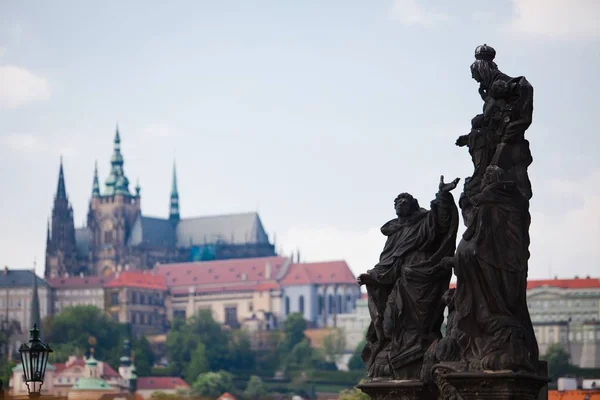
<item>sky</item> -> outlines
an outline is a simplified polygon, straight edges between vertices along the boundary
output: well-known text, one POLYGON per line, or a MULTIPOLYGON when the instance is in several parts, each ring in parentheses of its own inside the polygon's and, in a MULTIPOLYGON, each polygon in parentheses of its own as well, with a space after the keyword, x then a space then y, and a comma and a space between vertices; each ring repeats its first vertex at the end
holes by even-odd
POLYGON ((425 208, 434 197, 440 176, 462 179, 455 198, 473 169, 467 149, 454 146, 455 139, 469 130, 471 117, 481 112, 482 103, 469 70, 475 46, 485 43, 496 48, 499 68, 509 76, 526 76, 535 88, 533 124, 526 133, 535 162, 528 168, 533 187, 529 277, 534 278, 600 276, 600 141, 598 133, 600 42, 600 3, 596 0, 513 0, 448 2, 444 0, 169 1, 0 1, 0 264, 15 268, 33 268, 43 274, 46 227, 56 189, 59 161, 63 155, 67 191, 79 226, 85 221, 96 159, 102 182, 108 177, 115 127, 119 123, 126 174, 134 186, 139 178, 144 215, 167 217, 173 164, 176 160, 182 217, 258 211, 268 234, 285 256, 299 248, 302 261, 346 260, 356 275, 375 265, 385 240, 379 227, 394 217, 393 200, 399 192, 411 192, 425 208))

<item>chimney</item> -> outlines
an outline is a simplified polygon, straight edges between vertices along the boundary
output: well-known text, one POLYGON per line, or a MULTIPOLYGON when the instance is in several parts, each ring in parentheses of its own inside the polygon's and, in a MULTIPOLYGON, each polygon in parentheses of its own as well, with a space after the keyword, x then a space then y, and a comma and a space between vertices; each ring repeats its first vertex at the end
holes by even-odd
POLYGON ((265 273, 264 275, 266 280, 270 280, 271 279, 272 267, 270 262, 267 262, 265 266, 265 273))
POLYGON ((9 269, 7 265, 5 265, 4 268, 4 275, 7 275, 9 271, 9 269))

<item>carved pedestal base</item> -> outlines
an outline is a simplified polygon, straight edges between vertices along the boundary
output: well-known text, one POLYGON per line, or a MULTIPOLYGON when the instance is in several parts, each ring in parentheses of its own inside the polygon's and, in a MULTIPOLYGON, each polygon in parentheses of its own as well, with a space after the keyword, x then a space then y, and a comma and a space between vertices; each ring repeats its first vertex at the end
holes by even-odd
POLYGON ((379 381, 372 381, 363 383, 357 386, 361 390, 370 396, 374 400, 437 400, 437 394, 431 391, 429 387, 422 382, 417 380, 381 380, 379 381))
POLYGON ((537 400, 541 390, 547 385, 549 379, 533 374, 528 374, 508 372, 453 372, 445 373, 442 369, 435 372, 438 387, 441 399, 448 400, 537 400))

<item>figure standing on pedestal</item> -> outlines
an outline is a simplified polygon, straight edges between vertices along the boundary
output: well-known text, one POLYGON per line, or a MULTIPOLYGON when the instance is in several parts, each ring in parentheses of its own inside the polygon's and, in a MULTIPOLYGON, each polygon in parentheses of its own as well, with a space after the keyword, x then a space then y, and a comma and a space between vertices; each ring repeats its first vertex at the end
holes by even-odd
POLYGON ((442 175, 440 180, 439 189, 429 211, 419 207, 418 201, 407 193, 400 194, 394 201, 397 217, 384 225, 381 229, 387 240, 378 264, 372 269, 357 277, 358 284, 367 286, 369 310, 372 320, 367 333, 367 343, 363 351, 369 379, 419 379, 424 353, 432 342, 441 337, 440 329, 443 322, 443 307, 440 299, 448 288, 451 275, 451 266, 441 260, 454 254, 458 224, 458 213, 451 191, 457 186, 458 178, 450 183, 444 183, 442 175))

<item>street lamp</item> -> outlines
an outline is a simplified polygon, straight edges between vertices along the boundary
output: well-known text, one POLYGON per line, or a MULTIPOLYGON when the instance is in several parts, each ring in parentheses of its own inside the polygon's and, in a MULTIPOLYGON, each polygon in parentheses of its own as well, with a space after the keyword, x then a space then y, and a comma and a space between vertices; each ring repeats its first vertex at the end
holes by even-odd
POLYGON ((30 336, 29 343, 24 343, 20 346, 19 351, 21 357, 24 380, 28 388, 29 397, 39 397, 41 393, 41 388, 45 374, 49 354, 53 351, 48 345, 40 340, 40 332, 35 323, 33 327, 30 331, 30 336))

